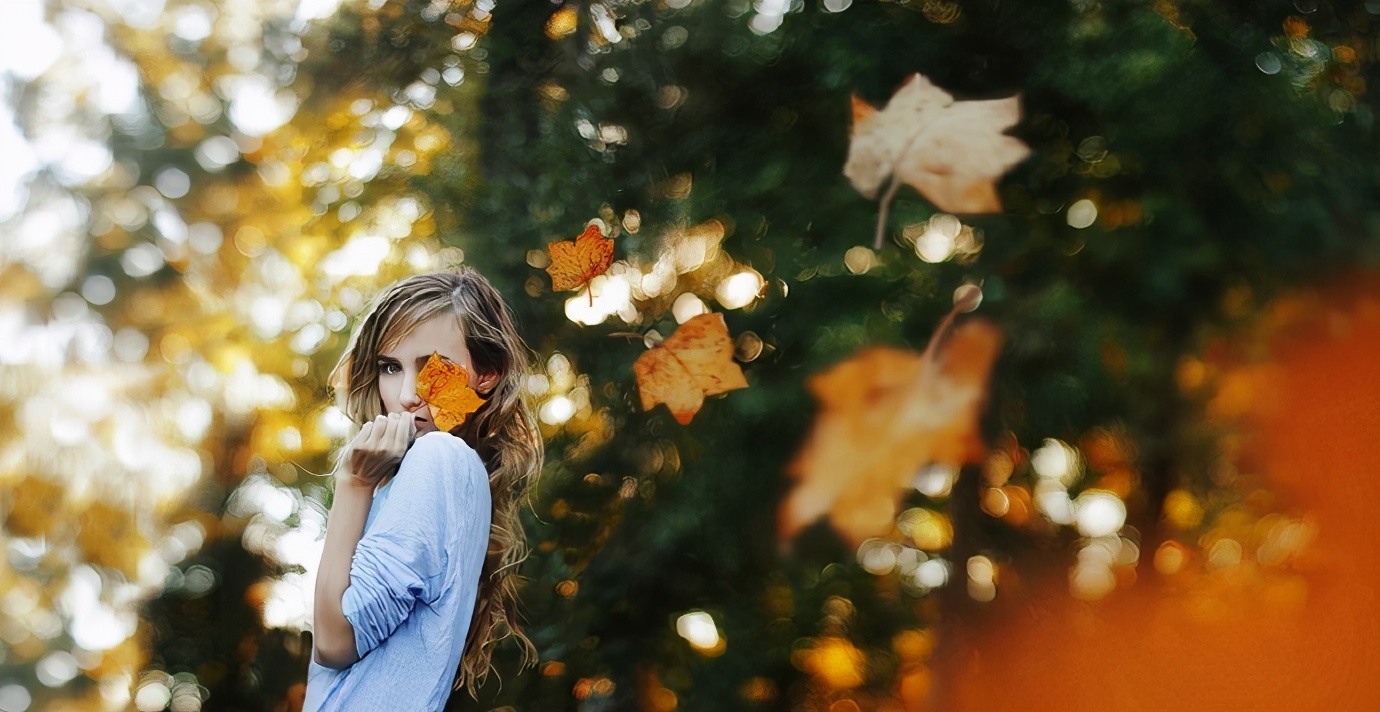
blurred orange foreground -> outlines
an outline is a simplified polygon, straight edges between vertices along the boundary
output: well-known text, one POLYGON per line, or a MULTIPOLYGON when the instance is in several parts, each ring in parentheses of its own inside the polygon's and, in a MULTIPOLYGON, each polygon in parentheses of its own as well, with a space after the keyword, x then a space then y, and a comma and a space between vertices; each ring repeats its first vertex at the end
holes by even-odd
POLYGON ((1327 314, 1314 317, 1273 350, 1279 370, 1279 399, 1261 421, 1252 454, 1277 497, 1275 510, 1315 521, 1318 537, 1282 584, 1198 581, 1171 584, 1143 562, 1140 583, 1093 604, 1078 602, 1056 581, 1000 612, 971 636, 966 657, 939 663, 939 675, 950 676, 952 710, 1094 710, 1380 711, 1380 289, 1372 278, 1364 290, 1350 290, 1327 314))

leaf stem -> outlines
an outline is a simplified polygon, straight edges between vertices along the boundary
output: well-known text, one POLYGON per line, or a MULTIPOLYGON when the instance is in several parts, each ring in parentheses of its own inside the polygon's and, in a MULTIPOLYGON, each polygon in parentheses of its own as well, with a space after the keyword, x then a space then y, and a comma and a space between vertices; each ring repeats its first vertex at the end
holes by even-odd
POLYGON ((879 214, 874 243, 874 250, 881 250, 883 246, 890 205, 900 185, 900 178, 893 173, 890 185, 880 200, 879 214))
POLYGON ((939 343, 945 339, 951 330, 959 310, 956 305, 944 317, 936 327, 922 354, 922 358, 927 365, 933 362, 939 343))

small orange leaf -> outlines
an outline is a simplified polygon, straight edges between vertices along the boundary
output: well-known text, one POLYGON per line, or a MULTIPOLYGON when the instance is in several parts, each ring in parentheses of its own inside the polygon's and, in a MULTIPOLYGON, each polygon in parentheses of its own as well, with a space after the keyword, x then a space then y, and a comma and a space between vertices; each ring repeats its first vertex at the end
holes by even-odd
POLYGON ((547 250, 552 262, 546 269, 552 279, 552 291, 576 290, 586 285, 594 278, 606 272, 612 262, 614 243, 613 238, 604 238, 597 225, 590 225, 573 241, 559 241, 550 243, 547 250))
POLYGON ((677 421, 683 425, 689 424, 702 405, 705 397, 747 387, 747 382, 741 369, 733 360, 734 346, 721 313, 698 315, 683 324, 670 338, 639 356, 633 367, 643 410, 651 410, 658 403, 665 403, 677 421))
POLYGON ((865 348, 849 359, 809 379, 808 386, 821 405, 815 426, 787 472, 799 481, 781 507, 779 536, 787 541, 801 529, 827 513, 835 529, 855 546, 868 537, 886 535, 894 524, 897 500, 922 467, 935 463, 955 466, 980 460, 984 451, 978 432, 978 413, 987 393, 988 376, 1002 341, 1000 329, 988 322, 974 319, 950 331, 946 319, 924 354, 882 347, 865 348))
POLYGON ((485 402, 469 385, 469 373, 463 366, 444 359, 437 353, 433 353, 417 376, 418 395, 429 405, 435 425, 443 431, 449 431, 465 422, 467 415, 476 412, 485 402))

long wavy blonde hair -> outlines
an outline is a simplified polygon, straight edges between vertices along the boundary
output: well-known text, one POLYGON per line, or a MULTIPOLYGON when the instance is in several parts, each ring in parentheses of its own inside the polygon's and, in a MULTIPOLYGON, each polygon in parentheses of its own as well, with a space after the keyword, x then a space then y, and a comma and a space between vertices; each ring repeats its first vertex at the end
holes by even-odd
POLYGON ((493 668, 492 654, 497 642, 512 637, 521 648, 524 667, 535 663, 537 652, 518 622, 518 578, 514 572, 528 554, 528 544, 518 516, 541 469, 544 448, 533 411, 524 394, 524 384, 531 369, 531 351, 519 335, 510 311, 496 289, 481 275, 469 268, 419 275, 401 279, 379 293, 352 334, 348 346, 329 378, 344 412, 358 425, 382 413, 377 357, 400 342, 421 323, 440 315, 456 317, 477 372, 499 377, 483 406, 456 431, 481 457, 489 474, 493 510, 489 546, 466 644, 452 689, 467 688, 472 697, 493 668))

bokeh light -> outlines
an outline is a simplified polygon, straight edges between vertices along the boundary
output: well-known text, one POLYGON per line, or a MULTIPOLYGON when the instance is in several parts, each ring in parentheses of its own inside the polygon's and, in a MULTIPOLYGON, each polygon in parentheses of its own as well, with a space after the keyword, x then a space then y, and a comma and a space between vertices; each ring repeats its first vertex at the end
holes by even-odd
POLYGON ((1071 227, 1080 229, 1089 227, 1095 222, 1098 216, 1097 206, 1090 199, 1084 199, 1074 202, 1067 210, 1067 224, 1071 227))
POLYGON ((677 633, 696 649, 704 654, 721 652, 724 642, 718 628, 711 615, 703 611, 694 611, 681 615, 676 621, 675 626, 677 633))
POLYGON ((1079 532, 1088 537, 1100 537, 1114 534, 1120 531, 1126 520, 1126 508, 1123 501, 1110 492, 1095 490, 1082 492, 1074 501, 1075 517, 1079 532))

